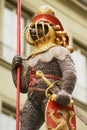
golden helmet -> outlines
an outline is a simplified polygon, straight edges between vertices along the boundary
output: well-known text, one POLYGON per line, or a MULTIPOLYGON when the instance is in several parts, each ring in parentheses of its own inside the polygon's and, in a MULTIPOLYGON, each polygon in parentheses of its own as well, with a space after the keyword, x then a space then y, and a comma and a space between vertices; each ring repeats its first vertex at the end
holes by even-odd
POLYGON ((46 43, 49 43, 49 38, 50 40, 51 41, 56 43, 54 44, 60 45, 66 47, 68 47, 69 43, 69 38, 66 32, 65 32, 63 27, 61 23, 57 17, 56 18, 55 13, 53 9, 54 8, 52 8, 49 6, 41 6, 37 11, 34 17, 33 18, 31 23, 25 28, 24 33, 24 38, 26 42, 34 46, 39 45, 37 44, 42 43, 44 44, 46 40, 46 43))

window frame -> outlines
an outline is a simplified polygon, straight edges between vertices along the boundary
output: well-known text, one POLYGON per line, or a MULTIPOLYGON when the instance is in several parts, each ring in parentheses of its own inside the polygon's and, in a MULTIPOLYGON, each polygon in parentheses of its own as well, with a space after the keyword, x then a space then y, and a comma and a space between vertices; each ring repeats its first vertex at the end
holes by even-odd
MULTIPOLYGON (((85 56, 86 56, 86 78, 87 76, 87 47, 84 40, 80 40, 79 37, 77 41, 77 39, 74 35, 72 38, 72 44, 74 48, 74 50, 78 50, 79 49, 81 54, 85 56)), ((85 103, 76 98, 76 95, 74 98, 76 101, 78 105, 79 102, 81 107, 81 104, 85 106, 86 107, 87 107, 87 103, 85 103)), ((87 86, 86 84, 86 88, 87 90, 87 86)), ((81 37, 80 36, 80 38, 81 38, 81 37)), ((86 82, 87 82, 87 81, 86 80, 86 82)), ((74 91, 75 91, 75 90, 74 89, 74 91)))
MULTIPOLYGON (((4 116, 5 114, 7 118, 8 117, 11 121, 11 119, 15 119, 15 124, 16 122, 16 111, 15 102, 14 102, 10 99, 5 97, 4 95, 0 95, 0 115, 4 114, 4 116)), ((16 123, 15 126, 16 128, 16 123)), ((21 113, 21 111, 19 112, 21 113)), ((20 115, 21 115, 22 114, 20 114, 20 115)), ((0 121, 0 123, 1 123, 1 122, 0 121)))

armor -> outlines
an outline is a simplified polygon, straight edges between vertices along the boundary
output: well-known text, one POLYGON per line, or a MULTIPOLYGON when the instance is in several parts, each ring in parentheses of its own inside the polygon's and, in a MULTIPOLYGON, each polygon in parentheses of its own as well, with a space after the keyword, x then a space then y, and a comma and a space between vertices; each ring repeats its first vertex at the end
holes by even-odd
POLYGON ((54 100, 60 105, 66 106, 70 102, 75 85, 76 81, 76 72, 73 60, 72 59, 70 53, 73 49, 68 48, 69 41, 67 33, 64 30, 59 20, 55 17, 53 12, 50 7, 44 12, 45 13, 39 11, 35 16, 30 24, 25 28, 24 33, 24 38, 27 43, 34 46, 34 50, 33 51, 28 58, 24 59, 23 58, 18 56, 14 56, 12 63, 12 72, 13 80, 16 87, 16 71, 18 66, 20 66, 21 70, 21 86, 20 91, 23 93, 28 93, 27 101, 26 102, 23 109, 23 113, 21 119, 21 125, 20 130, 39 130, 40 127, 43 123, 45 119, 45 112, 46 106, 48 99, 47 95, 50 94, 51 97, 53 95, 52 99, 54 100), (41 71, 43 74, 45 78, 44 77, 44 81, 43 78, 39 78, 36 74, 37 71, 41 71), (52 85, 50 89, 46 89, 49 87, 51 81, 52 85), (46 77, 49 81, 47 83, 46 77))

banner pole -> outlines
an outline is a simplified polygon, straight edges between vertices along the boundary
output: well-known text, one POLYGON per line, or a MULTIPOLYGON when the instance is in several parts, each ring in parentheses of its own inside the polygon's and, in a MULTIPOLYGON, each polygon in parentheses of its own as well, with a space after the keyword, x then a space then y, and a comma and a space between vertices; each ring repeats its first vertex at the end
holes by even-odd
MULTIPOLYGON (((21 54, 21 1, 19 0, 17 0, 17 55, 20 56, 21 54)), ((20 67, 18 67, 17 72, 17 93, 16 97, 17 95, 16 100, 16 130, 19 130, 20 116, 20 67)))

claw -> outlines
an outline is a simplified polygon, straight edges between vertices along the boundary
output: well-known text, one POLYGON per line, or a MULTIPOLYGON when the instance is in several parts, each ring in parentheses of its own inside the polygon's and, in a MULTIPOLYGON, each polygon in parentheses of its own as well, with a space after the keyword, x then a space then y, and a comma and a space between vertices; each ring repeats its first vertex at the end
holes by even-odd
POLYGON ((51 100, 51 101, 55 101, 56 103, 57 95, 56 94, 52 94, 51 98, 50 96, 51 100))
POLYGON ((73 103, 73 100, 71 100, 67 106, 72 107, 73 103))

